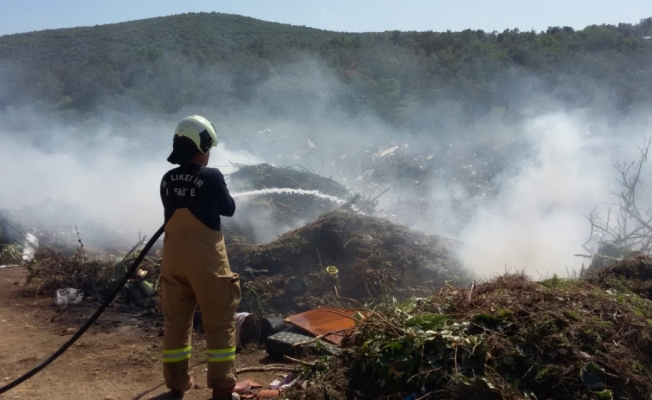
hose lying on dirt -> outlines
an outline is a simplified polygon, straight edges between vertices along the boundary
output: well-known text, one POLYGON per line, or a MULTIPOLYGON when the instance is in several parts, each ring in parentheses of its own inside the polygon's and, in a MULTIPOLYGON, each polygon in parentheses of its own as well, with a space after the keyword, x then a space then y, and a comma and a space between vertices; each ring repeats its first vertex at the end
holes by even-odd
POLYGON ((126 273, 116 285, 112 292, 97 310, 79 330, 53 354, 38 365, 23 375, 6 385, 0 388, 0 394, 3 394, 27 380, 39 372, 60 356, 86 332, 113 301, 120 292, 122 288, 137 269, 139 265, 154 244, 162 234, 165 226, 161 226, 157 232, 152 236, 126 273))

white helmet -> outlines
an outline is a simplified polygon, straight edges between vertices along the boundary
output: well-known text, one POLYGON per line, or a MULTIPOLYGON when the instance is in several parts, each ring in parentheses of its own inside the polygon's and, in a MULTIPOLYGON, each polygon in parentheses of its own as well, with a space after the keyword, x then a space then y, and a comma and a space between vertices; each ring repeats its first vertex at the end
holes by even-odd
POLYGON ((192 115, 182 119, 175 131, 176 136, 186 137, 192 140, 200 151, 205 154, 213 147, 217 146, 218 143, 216 131, 212 123, 202 116, 196 115, 192 115))

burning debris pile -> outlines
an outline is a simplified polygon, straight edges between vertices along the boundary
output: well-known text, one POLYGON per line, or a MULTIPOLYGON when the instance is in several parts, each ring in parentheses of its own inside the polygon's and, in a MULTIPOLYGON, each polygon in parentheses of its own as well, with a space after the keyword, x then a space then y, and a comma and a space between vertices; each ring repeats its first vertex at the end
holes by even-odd
POLYGON ((275 167, 268 164, 259 164, 255 165, 238 165, 237 171, 229 176, 229 187, 238 201, 238 211, 233 219, 224 221, 224 230, 230 241, 240 241, 254 243, 276 239, 278 235, 288 230, 314 220, 321 214, 332 210, 345 202, 350 196, 348 190, 342 185, 331 179, 320 176, 304 168, 298 167, 275 167))
POLYGON ((508 168, 506 158, 523 152, 523 145, 512 140, 468 142, 462 140, 444 144, 391 142, 382 147, 373 146, 341 156, 339 162, 343 164, 353 164, 356 177, 354 181, 342 180, 354 190, 364 195, 372 195, 389 188, 390 192, 383 197, 381 214, 393 221, 417 225, 425 219, 435 224, 444 224, 452 219, 458 221, 465 221, 473 214, 480 201, 491 201, 498 192, 499 180, 495 178, 508 168), (461 201, 450 201, 457 198, 461 201))
POLYGON ((317 221, 287 233, 274 242, 262 245, 233 243, 228 248, 232 268, 241 274, 243 282, 243 304, 252 311, 277 314, 302 311, 323 305, 359 306, 366 301, 391 296, 402 298, 429 293, 449 282, 462 285, 469 282, 470 277, 452 255, 453 241, 440 237, 428 236, 378 218, 362 215, 350 210, 338 209, 322 216, 317 221))

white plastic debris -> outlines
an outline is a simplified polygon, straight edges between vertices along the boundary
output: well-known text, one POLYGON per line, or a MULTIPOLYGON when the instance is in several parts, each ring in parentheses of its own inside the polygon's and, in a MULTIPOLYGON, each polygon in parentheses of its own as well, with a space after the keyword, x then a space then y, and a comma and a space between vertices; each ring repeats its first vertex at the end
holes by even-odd
POLYGON ((24 263, 32 261, 38 248, 38 238, 28 232, 25 236, 24 248, 22 258, 24 263))
POLYGON ((236 326, 236 345, 240 347, 240 332, 242 325, 244 322, 246 318, 250 313, 244 312, 240 312, 242 313, 237 313, 235 314, 236 326))
POLYGON ((269 388, 272 390, 278 389, 281 385, 282 383, 280 380, 276 379, 270 383, 269 388))
POLYGON ((400 146, 395 146, 388 149, 386 149, 382 151, 378 154, 378 157, 381 158, 394 153, 399 147, 400 146))
POLYGON ((79 290, 71 288, 66 288, 62 289, 58 289, 55 293, 55 297, 54 304, 58 306, 65 306, 69 304, 77 304, 81 302, 83 298, 83 292, 79 290))

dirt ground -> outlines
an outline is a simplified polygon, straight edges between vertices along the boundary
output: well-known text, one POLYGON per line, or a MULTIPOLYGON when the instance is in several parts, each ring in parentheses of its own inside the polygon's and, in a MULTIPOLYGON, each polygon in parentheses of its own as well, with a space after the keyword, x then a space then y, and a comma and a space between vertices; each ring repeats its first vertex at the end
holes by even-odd
MULTIPOLYGON (((92 328, 65 353, 47 368, 23 384, 0 396, 0 399, 144 399, 156 398, 167 392, 162 378, 160 318, 142 309, 110 309, 102 315, 96 325, 92 328)), ((54 321, 49 322, 56 311, 50 296, 43 295, 36 297, 34 292, 24 287, 26 271, 19 267, 0 269, 0 386, 5 385, 33 367, 53 352, 73 334, 76 330, 95 310, 97 303, 89 301, 71 308, 54 321)), ((192 373, 199 387, 186 394, 185 399, 210 399, 210 390, 205 387, 205 346, 199 334, 193 338, 192 373)), ((266 353, 258 348, 241 352, 236 362, 236 367, 253 366, 265 362, 266 353)), ((272 373, 256 373, 239 376, 239 379, 251 378, 266 386, 277 377, 272 373)))

